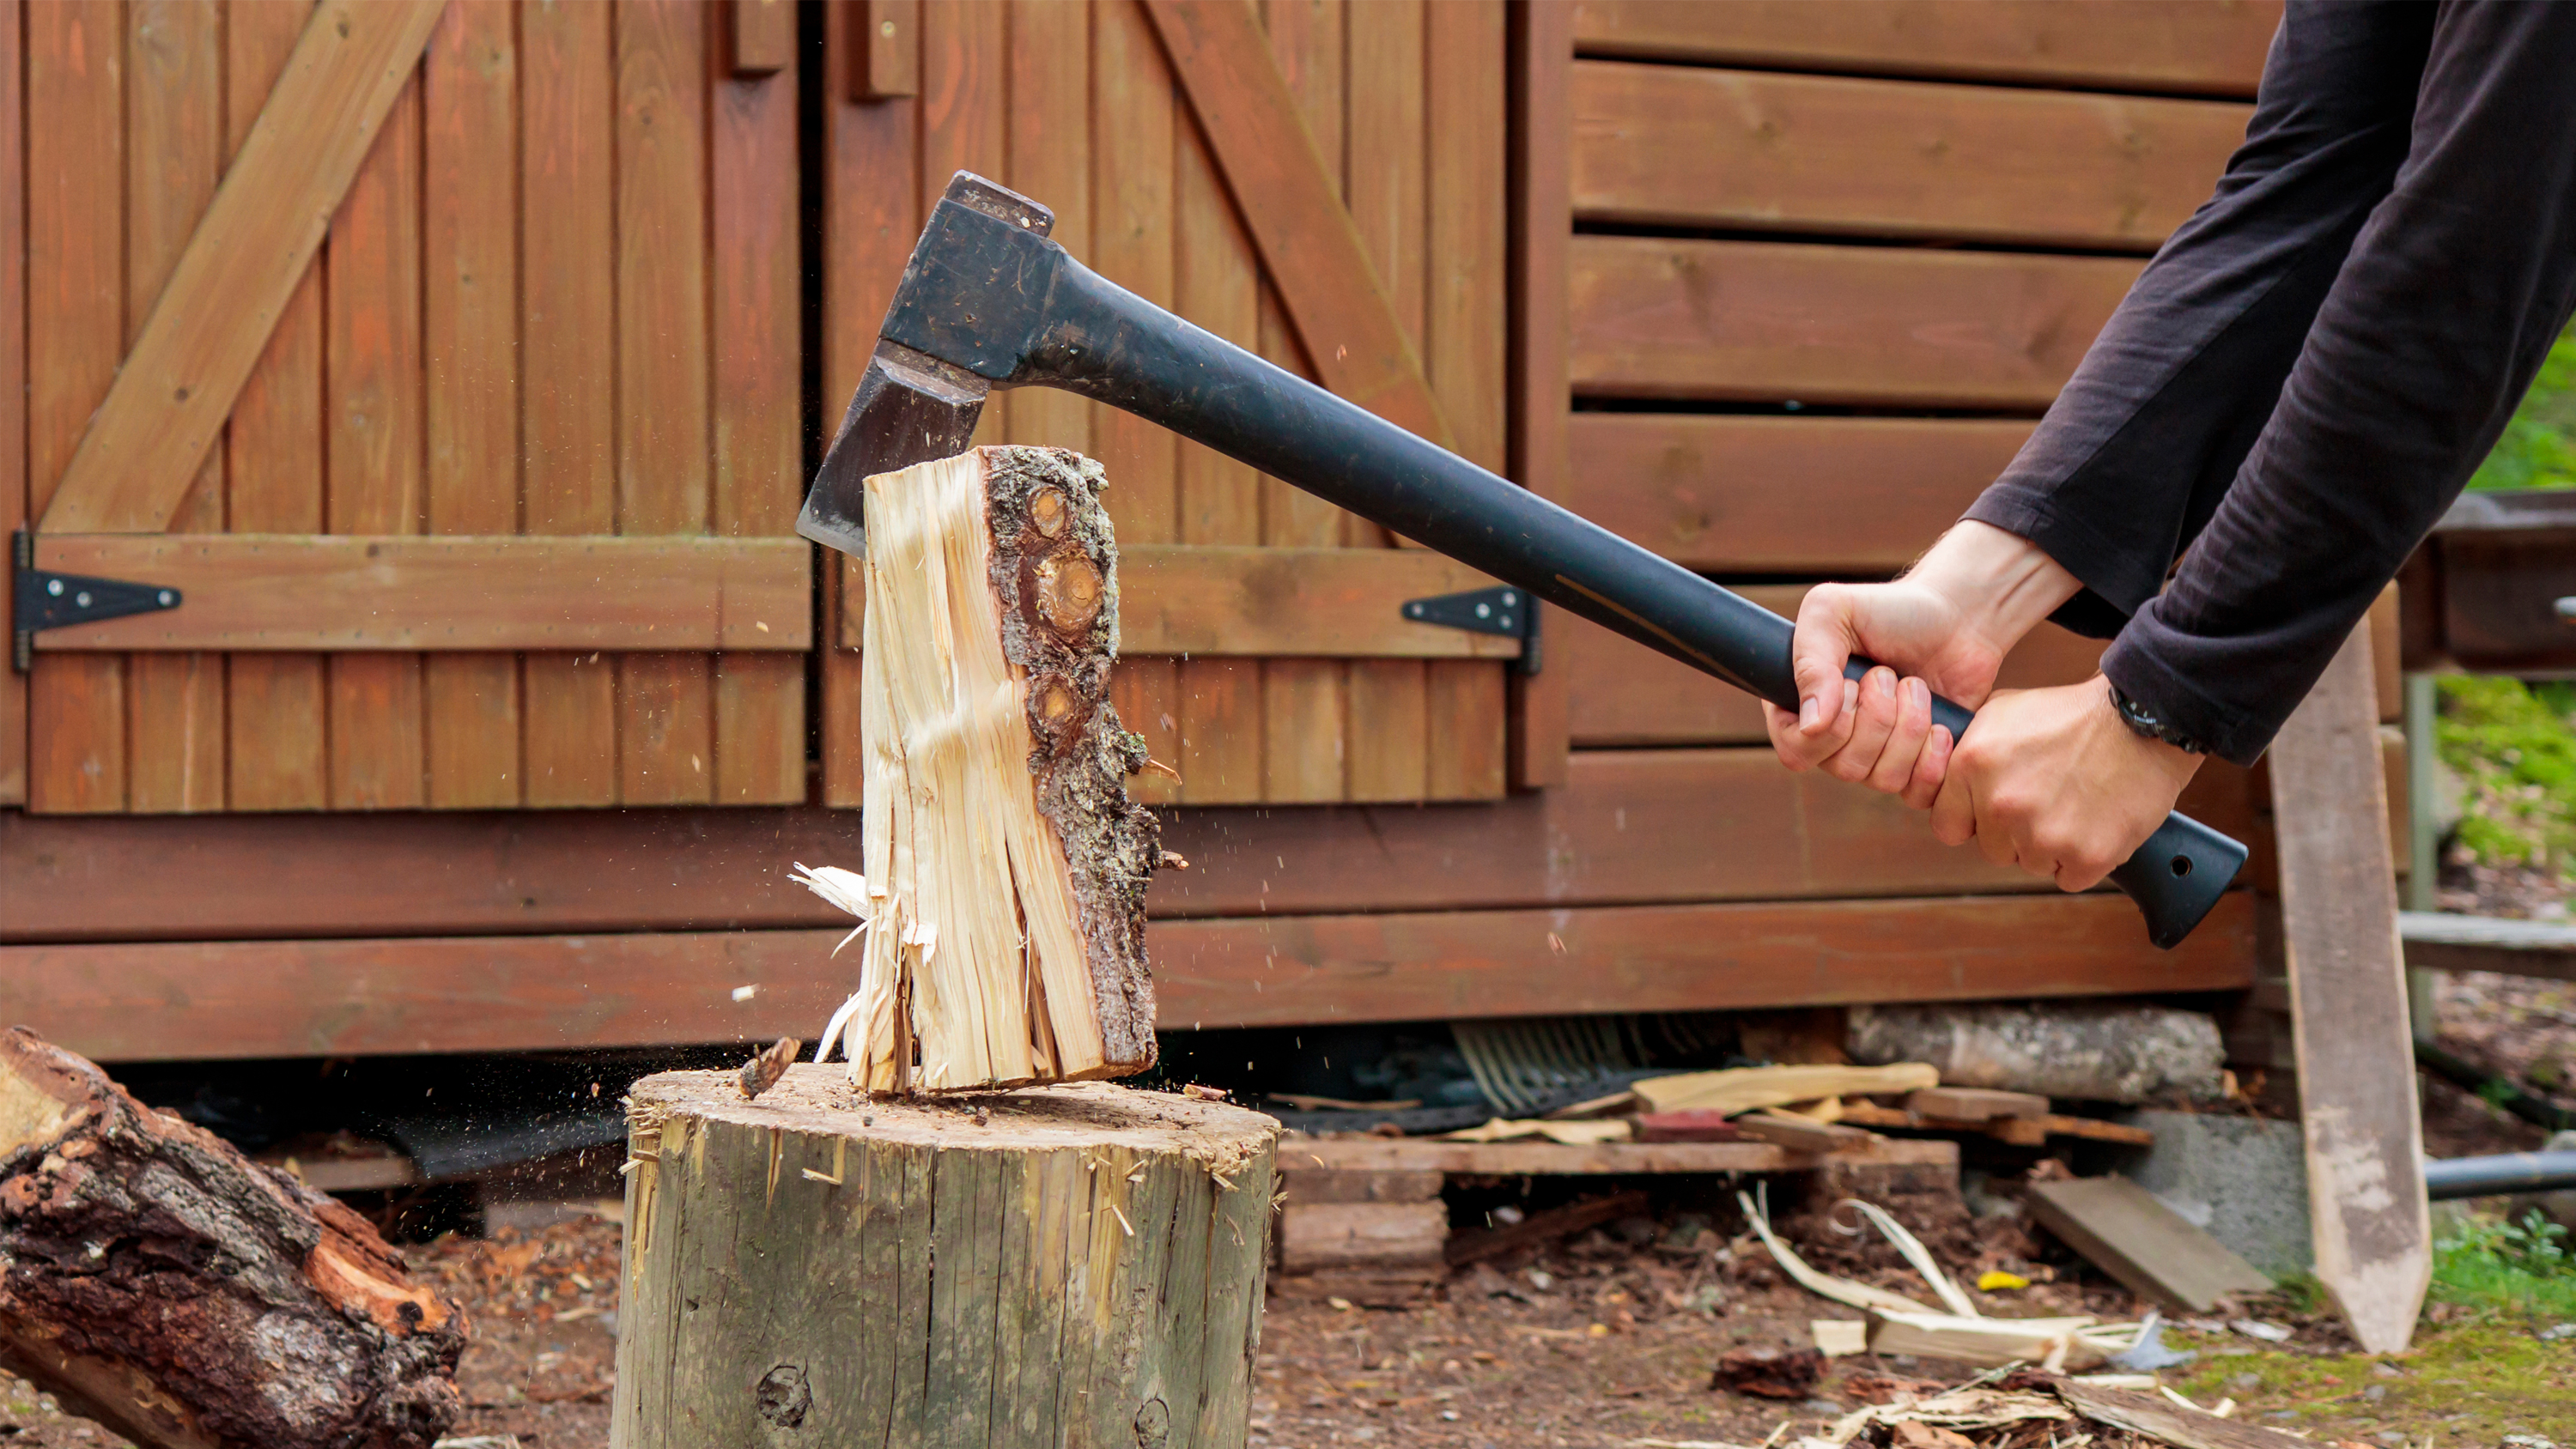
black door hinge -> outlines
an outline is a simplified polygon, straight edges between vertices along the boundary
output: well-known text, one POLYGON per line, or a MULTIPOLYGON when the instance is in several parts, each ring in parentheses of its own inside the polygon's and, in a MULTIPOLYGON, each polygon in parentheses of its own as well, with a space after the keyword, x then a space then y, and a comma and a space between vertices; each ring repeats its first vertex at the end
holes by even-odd
POLYGON ((1536 674, 1539 669, 1540 643, 1537 601, 1522 589, 1507 585, 1406 601, 1402 606, 1403 616, 1410 621, 1482 634, 1520 639, 1524 647, 1516 666, 1521 674, 1536 674))
POLYGON ((152 584, 44 571, 34 567, 34 534, 23 527, 14 532, 11 556, 12 591, 12 657, 14 669, 23 673, 31 669, 34 635, 45 630, 176 608, 184 600, 180 590, 152 584))

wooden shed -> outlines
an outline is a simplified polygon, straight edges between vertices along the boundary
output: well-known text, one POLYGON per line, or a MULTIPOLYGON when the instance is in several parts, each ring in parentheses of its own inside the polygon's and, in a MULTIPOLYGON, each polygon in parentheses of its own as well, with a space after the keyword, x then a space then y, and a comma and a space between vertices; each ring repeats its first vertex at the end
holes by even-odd
MULTIPOLYGON (((728 0, 9 0, 0 41, 0 524, 28 526, 27 567, 176 591, 179 604, 29 633, 30 669, 0 675, 0 1015, 103 1059, 325 1055, 721 1041, 815 1030, 847 991, 833 915, 785 872, 856 856, 858 595, 848 571, 789 532, 808 468, 855 383, 929 200, 962 167, 1044 200, 1072 252, 1119 283, 1783 611, 1814 578, 1885 576, 1931 540, 2011 455, 2150 252, 2205 196, 2242 129, 2278 6, 2150 0, 2063 7, 2036 0, 1258 0, 728 0)), ((1155 887, 1153 949, 1165 1028, 2248 988, 2262 972, 2266 821, 2243 771, 2204 769, 2184 808, 2258 846, 2247 880, 2179 950, 2157 952, 2116 895, 2068 896, 1934 842, 1901 806, 1772 764, 1751 703, 1585 623, 1549 616, 1536 646, 1405 621, 1403 602, 1475 585, 1466 571, 1152 426, 1059 393, 1019 392, 987 410, 988 438, 1072 446, 1104 460, 1126 563, 1121 713, 1179 773, 1137 780, 1193 868, 1155 887)), ((2049 631, 2013 658, 2008 683, 2082 678, 2099 646, 2049 631)))

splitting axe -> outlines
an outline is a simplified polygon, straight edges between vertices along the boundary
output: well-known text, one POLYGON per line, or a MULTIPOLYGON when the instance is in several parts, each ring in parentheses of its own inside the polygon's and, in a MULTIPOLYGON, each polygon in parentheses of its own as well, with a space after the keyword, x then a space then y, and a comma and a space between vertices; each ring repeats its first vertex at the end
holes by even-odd
MULTIPOLYGON (((958 172, 931 215, 888 310, 869 366, 812 484, 797 526, 805 538, 862 557, 864 478, 965 451, 991 388, 1047 385, 1094 399, 1149 420, 1786 709, 1796 710, 1791 622, 1106 282, 1049 239, 1051 211, 972 173, 958 172)), ((2109 878, 2138 904, 2157 947, 2180 942, 2212 908, 2247 856, 2242 843, 2175 813, 2109 878)), ((1932 719, 1963 736, 1972 713, 1936 695, 1932 719)), ((1846 672, 1857 679, 1872 662, 1854 658, 1846 672)))

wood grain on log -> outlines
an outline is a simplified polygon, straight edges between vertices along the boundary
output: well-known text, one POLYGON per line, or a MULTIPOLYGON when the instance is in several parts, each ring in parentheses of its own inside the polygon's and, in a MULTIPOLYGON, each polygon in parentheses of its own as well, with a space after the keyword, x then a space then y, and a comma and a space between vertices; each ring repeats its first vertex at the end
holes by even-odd
POLYGON ((1274 1173, 1272 1120, 1225 1104, 1088 1083, 943 1099, 869 1100, 832 1068, 799 1064, 756 1102, 745 1101, 729 1072, 671 1072, 645 1079, 632 1091, 624 1277, 611 1441, 628 1449, 763 1444, 901 1444, 925 1449, 1079 1445, 1238 1449, 1245 1443, 1274 1173))
POLYGON ((16 1028, 0 1036, 0 1364, 54 1394, 68 1408, 154 1449, 426 1448, 462 1410, 452 1376, 468 1330, 458 1306, 410 1280, 400 1258, 353 1212, 278 1170, 259 1166, 208 1132, 139 1103, 88 1062, 16 1028))
POLYGON ((1123 781, 1146 764, 1144 741, 1122 727, 1107 694, 1118 643, 1117 557, 1097 463, 1058 448, 990 447, 868 479, 867 633, 861 686, 865 761, 864 873, 871 920, 846 1044, 854 1078, 872 1091, 945 1090, 1132 1074, 1155 1062, 1154 1007, 1143 934, 1145 886, 1160 860, 1156 818, 1129 800, 1123 781))

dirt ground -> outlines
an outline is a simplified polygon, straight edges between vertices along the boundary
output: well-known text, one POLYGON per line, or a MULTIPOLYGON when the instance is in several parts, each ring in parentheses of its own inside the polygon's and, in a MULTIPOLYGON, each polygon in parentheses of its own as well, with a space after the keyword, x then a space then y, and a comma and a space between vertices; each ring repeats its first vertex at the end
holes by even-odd
MULTIPOLYGON (((1856 1316, 1783 1283, 1753 1246, 1725 1242, 1667 1211, 1651 1239, 1634 1223, 1624 1239, 1601 1232, 1456 1274, 1435 1299, 1406 1310, 1377 1310, 1274 1297, 1264 1320, 1251 1437, 1258 1449, 1404 1444, 1441 1449, 1633 1448, 1656 1440, 1754 1445, 1813 1431, 1892 1387, 1958 1384, 1970 1371, 1928 1360, 1852 1358, 1837 1362, 1810 1397, 1782 1402, 1709 1387, 1717 1356, 1735 1347, 1804 1345, 1812 1319, 1856 1316)), ((2280 1346, 2231 1330, 2223 1320, 2192 1320, 2167 1340, 2201 1355, 2164 1378, 2205 1405, 2232 1396, 2243 1418, 2366 1449, 2494 1449, 2508 1432, 2576 1439, 2576 1332, 2545 1340, 2539 1325, 2435 1312, 2409 1356, 2383 1363, 2354 1354, 2329 1316, 2265 1301, 2245 1311, 2293 1332, 2280 1346)), ((514 1435, 526 1449, 596 1449, 605 1445, 614 1356, 618 1225, 586 1215, 529 1233, 507 1228, 488 1241, 453 1236, 410 1250, 417 1269, 463 1299, 476 1329, 459 1378, 469 1407, 455 1435, 514 1435)), ((95 1449, 123 1442, 54 1410, 25 1385, 0 1375, 0 1445, 95 1449)), ((2118 1319, 2140 1311, 2127 1292, 2099 1282, 2040 1282, 2021 1292, 1979 1296, 1995 1317, 2086 1311, 2118 1319)), ((1923 1291, 1900 1269, 1869 1275, 1899 1291, 1923 1291)), ((2136 1443, 2106 1432, 2091 1441, 2099 1449, 2136 1443)))

